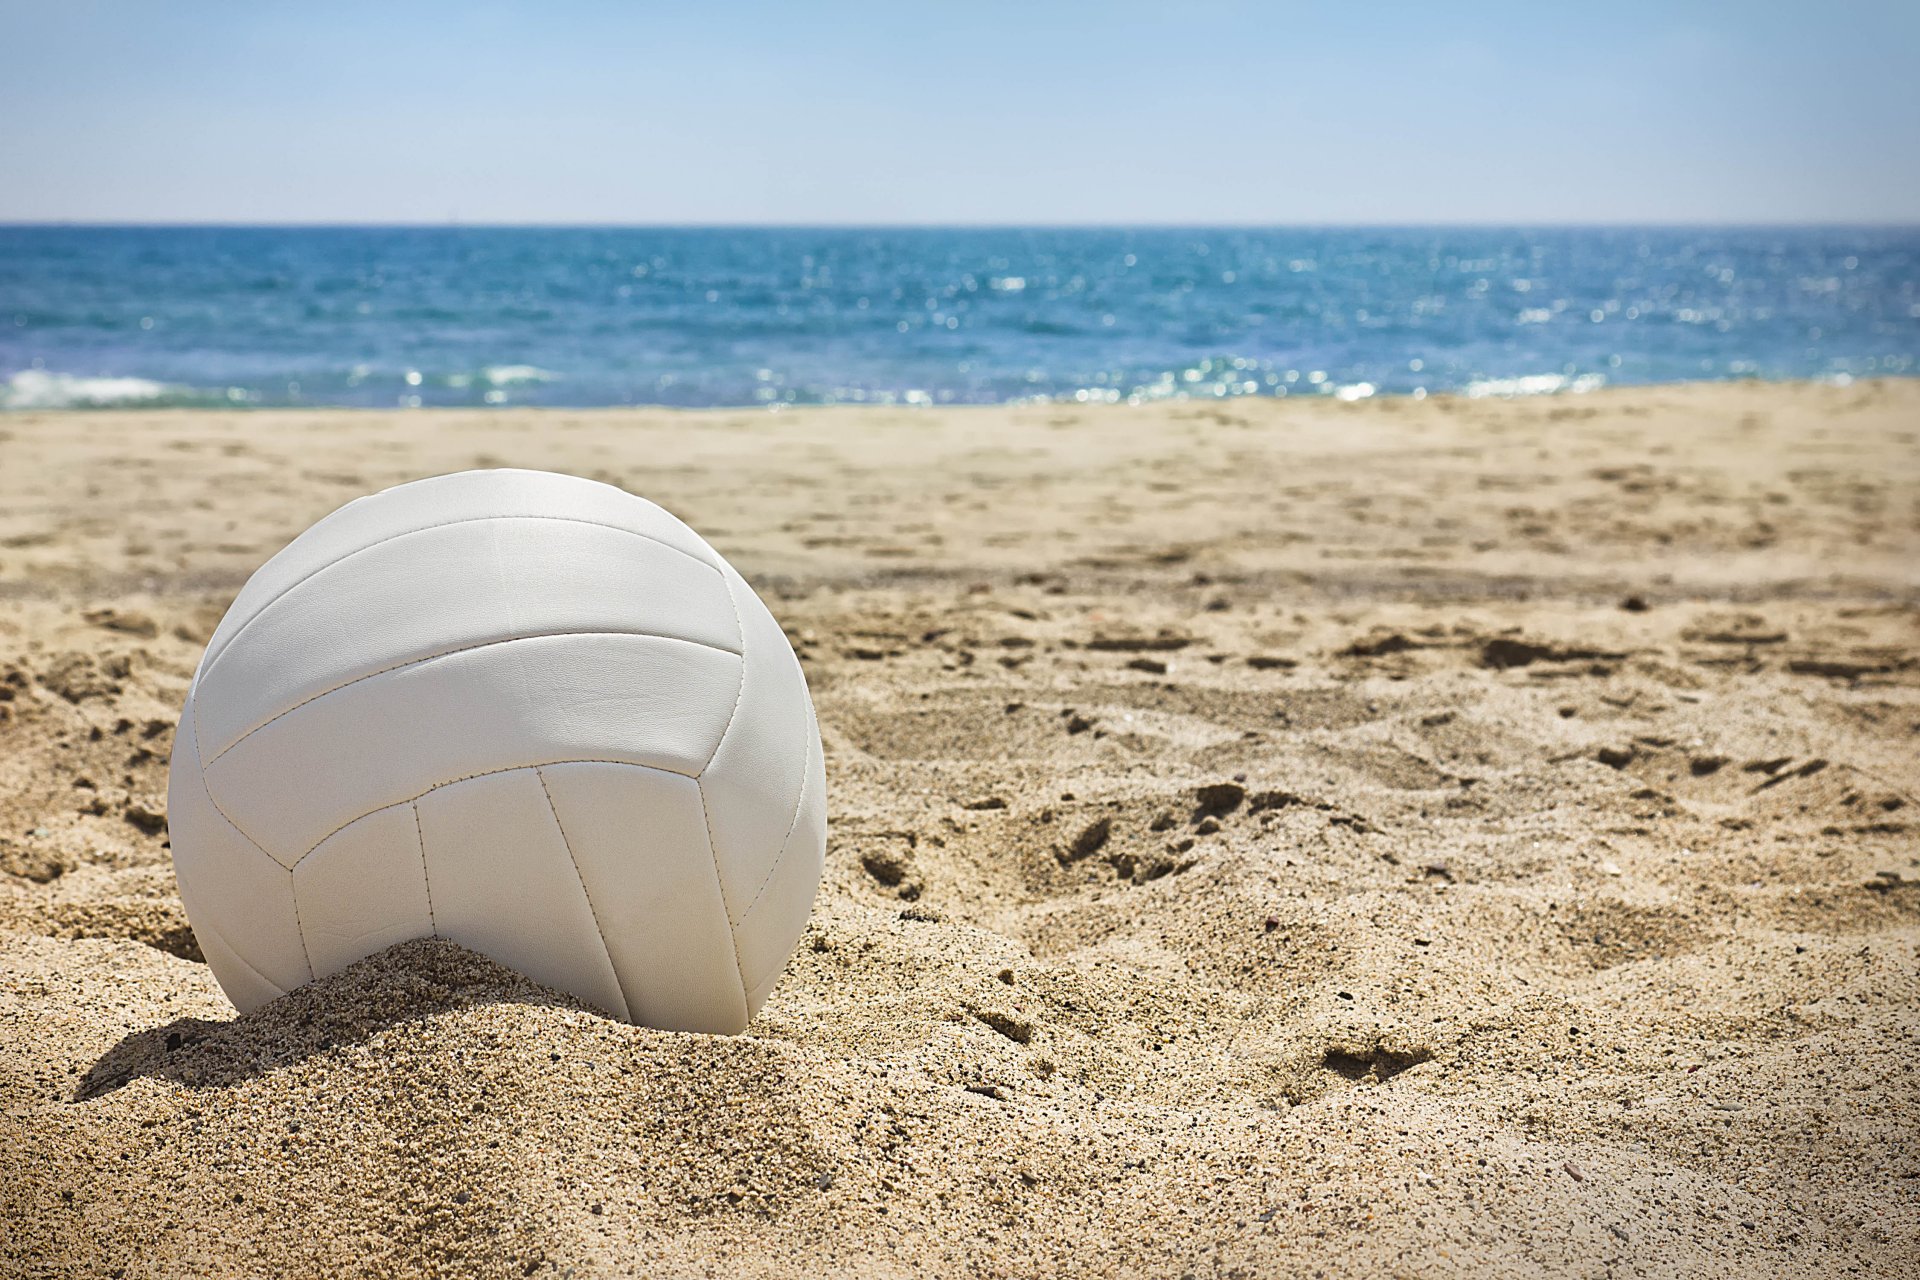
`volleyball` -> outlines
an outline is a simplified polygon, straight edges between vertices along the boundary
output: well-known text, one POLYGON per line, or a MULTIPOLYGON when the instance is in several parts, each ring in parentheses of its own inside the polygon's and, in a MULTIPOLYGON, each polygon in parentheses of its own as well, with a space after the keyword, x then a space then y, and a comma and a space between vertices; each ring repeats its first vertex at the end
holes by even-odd
POLYGON ((783 631, 746 581, 693 530, 657 505, 606 484, 538 471, 485 469, 421 480, 353 501, 307 530, 251 576, 211 638, 187 692, 171 758, 168 825, 180 893, 202 951, 222 989, 243 1012, 404 940, 444 937, 617 1017, 664 1030, 739 1032, 765 1001, 805 927, 822 870, 826 816, 821 742, 803 672, 783 631))

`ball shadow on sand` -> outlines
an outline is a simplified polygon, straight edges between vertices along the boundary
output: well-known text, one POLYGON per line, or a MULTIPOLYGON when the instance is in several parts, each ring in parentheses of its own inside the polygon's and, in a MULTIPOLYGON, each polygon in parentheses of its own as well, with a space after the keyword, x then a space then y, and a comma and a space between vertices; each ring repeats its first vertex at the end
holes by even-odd
POLYGON ((428 938, 397 945, 227 1022, 188 1017, 127 1035, 85 1071, 70 1101, 80 1103, 103 1097, 142 1077, 160 1078, 194 1089, 221 1089, 372 1036, 388 1028, 474 1005, 509 1003, 601 1013, 571 997, 542 986, 450 941, 428 938))

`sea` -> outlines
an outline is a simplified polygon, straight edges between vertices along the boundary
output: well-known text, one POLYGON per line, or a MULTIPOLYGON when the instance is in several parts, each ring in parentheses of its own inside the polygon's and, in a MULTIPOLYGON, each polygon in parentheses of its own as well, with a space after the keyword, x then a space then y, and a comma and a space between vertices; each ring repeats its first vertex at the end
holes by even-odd
POLYGON ((764 406, 847 403, 1140 402, 1172 398, 1574 395, 1601 386, 1732 379, 1848 379, 1920 373, 1920 227, 1306 228, 849 228, 121 227, 0 225, 0 409, 91 406, 764 406))

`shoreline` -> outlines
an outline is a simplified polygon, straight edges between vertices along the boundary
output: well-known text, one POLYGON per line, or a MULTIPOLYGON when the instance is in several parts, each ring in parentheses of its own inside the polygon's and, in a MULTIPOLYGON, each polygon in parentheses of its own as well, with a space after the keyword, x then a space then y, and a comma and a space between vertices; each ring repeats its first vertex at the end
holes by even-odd
MULTIPOLYGON (((1326 392, 1272 395, 1260 392, 1224 395, 1122 396, 1080 399, 1067 395, 996 401, 897 400, 679 405, 664 403, 596 404, 579 405, 514 403, 451 405, 256 404, 218 397, 208 390, 206 402, 148 404, 138 401, 11 407, 0 403, 0 424, 19 416, 45 414, 193 413, 197 414, 414 413, 662 413, 707 414, 909 410, 990 412, 1030 408, 1148 408, 1161 405, 1235 404, 1246 401, 1300 404, 1347 404, 1367 402, 1485 401, 1505 402, 1658 391, 1692 387, 1844 388, 1920 381, 1920 372, 1769 379, 1754 375, 1647 382, 1613 382, 1600 375, 1519 375, 1485 382, 1514 385, 1539 379, 1601 377, 1602 383, 1588 387, 1566 385, 1542 390, 1488 391, 1419 389, 1412 391, 1373 390, 1356 397, 1341 396, 1339 388, 1326 392)), ((158 387, 171 385, 131 375, 84 375, 48 373, 47 377, 97 381, 137 381, 158 387)))

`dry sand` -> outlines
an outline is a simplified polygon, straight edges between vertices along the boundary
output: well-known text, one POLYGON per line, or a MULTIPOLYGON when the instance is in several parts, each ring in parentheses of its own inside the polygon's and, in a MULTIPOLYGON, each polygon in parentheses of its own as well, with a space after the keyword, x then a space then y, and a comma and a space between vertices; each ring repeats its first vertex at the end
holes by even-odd
POLYGON ((1227 1275, 1909 1275, 1920 1273, 1920 766, 1920 382, 1827 387, 1722 384, 1507 402, 1244 403, 910 411, 75 414, 0 418, 0 1271, 22 1274, 1227 1275), (246 573, 312 520, 358 493, 428 473, 506 463, 582 472, 660 500, 705 533, 766 595, 807 664, 829 757, 831 849, 813 925, 762 1017, 736 1039, 664 1034, 610 1022, 444 943, 412 943, 237 1020, 199 959, 169 871, 162 798, 173 717, 201 645, 246 573))

